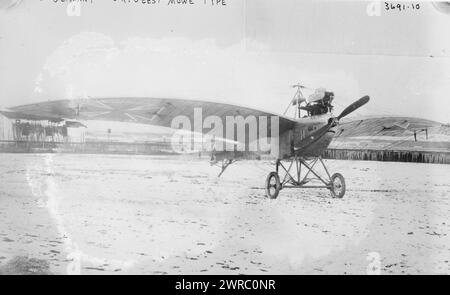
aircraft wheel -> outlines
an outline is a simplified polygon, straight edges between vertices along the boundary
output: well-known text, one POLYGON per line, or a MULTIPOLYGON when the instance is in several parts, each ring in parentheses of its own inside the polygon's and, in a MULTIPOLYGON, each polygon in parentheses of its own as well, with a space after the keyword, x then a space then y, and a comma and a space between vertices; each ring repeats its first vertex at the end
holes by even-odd
POLYGON ((336 173, 332 175, 331 180, 331 186, 330 190, 333 196, 334 197, 338 198, 342 198, 344 196, 346 188, 345 181, 344 177, 339 173, 336 173))
POLYGON ((266 184, 265 186, 266 192, 266 196, 271 199, 276 199, 281 189, 280 180, 278 174, 275 172, 270 172, 266 180, 266 184))

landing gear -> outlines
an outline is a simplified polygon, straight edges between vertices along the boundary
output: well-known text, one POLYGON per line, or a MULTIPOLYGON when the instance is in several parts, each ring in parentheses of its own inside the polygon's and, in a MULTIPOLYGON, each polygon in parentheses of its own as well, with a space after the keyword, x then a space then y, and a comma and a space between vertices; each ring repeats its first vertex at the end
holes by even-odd
POLYGON ((328 171, 321 157, 316 157, 308 159, 296 156, 290 160, 289 166, 287 169, 280 160, 277 160, 276 165, 276 172, 272 172, 267 176, 265 187, 267 197, 271 199, 277 199, 280 190, 287 188, 325 188, 329 189, 333 197, 337 198, 341 198, 344 196, 346 187, 344 178, 340 173, 336 173, 331 176, 328 171), (319 174, 315 167, 319 162, 326 174, 326 178, 319 174), (281 181, 279 172, 280 166, 284 172, 284 176, 281 181), (313 184, 315 185, 308 184, 312 181, 321 182, 321 184, 313 184), (302 165, 305 169, 305 173, 302 177, 302 165), (294 170, 295 174, 291 175, 291 169, 294 170))
POLYGON ((270 172, 266 180, 266 195, 271 199, 276 199, 278 196, 279 192, 281 189, 280 179, 277 172, 270 172))
POLYGON ((332 175, 331 180, 331 186, 330 190, 333 196, 337 198, 341 198, 344 196, 346 187, 345 184, 345 180, 343 176, 339 173, 336 173, 332 175))

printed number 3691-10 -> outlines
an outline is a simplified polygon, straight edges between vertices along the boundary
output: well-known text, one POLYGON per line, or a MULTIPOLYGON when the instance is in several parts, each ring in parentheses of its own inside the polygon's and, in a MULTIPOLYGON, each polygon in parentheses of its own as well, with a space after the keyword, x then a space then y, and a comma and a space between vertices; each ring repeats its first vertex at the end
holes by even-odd
POLYGON ((400 3, 384 2, 385 4, 385 9, 386 11, 393 10, 403 11, 406 10, 419 10, 421 7, 419 3, 410 3, 406 2, 400 3))

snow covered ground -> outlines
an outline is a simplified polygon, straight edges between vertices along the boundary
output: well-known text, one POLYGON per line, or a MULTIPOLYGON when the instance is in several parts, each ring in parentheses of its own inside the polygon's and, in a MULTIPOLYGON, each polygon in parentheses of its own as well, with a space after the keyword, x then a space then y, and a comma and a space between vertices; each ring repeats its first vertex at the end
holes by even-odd
POLYGON ((328 160, 329 170, 344 174, 347 184, 347 192, 343 199, 333 199, 327 190, 297 189, 282 190, 277 200, 266 199, 263 187, 266 176, 274 167, 267 161, 249 161, 232 164, 221 178, 217 178, 218 170, 204 160, 172 157, 50 154, 0 154, 0 272, 15 272, 10 262, 20 256, 48 263, 48 272, 62 274, 353 274, 379 273, 408 274, 450 273, 450 177, 450 165, 328 160))

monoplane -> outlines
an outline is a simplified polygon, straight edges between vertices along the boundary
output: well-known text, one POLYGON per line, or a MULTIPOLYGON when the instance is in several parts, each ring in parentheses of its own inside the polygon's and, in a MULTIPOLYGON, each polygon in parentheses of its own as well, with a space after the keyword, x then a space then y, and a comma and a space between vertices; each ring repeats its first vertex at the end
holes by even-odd
POLYGON ((95 120, 129 122, 156 125, 174 128, 174 119, 178 128, 187 129, 194 133, 211 135, 211 164, 221 164, 221 175, 229 165, 239 160, 247 159, 249 154, 266 153, 275 160, 275 170, 268 174, 265 184, 266 196, 273 199, 278 197, 280 191, 289 188, 322 188, 329 189, 333 197, 342 198, 346 189, 344 177, 339 173, 330 174, 321 155, 331 142, 335 133, 334 127, 338 125, 340 120, 368 102, 370 96, 364 96, 348 106, 337 116, 333 116, 333 105, 334 93, 319 88, 307 99, 303 94, 304 86, 298 84, 293 86, 297 90, 289 106, 295 109, 295 116, 279 115, 246 107, 217 102, 181 99, 136 97, 95 98, 58 100, 12 107, 1 112, 6 116, 18 119, 25 118, 45 119, 54 122, 65 120, 95 120), (263 136, 270 145, 269 149, 262 147, 263 136), (322 174, 318 170, 319 166, 323 167, 322 174), (221 148, 217 148, 218 142, 221 148))

